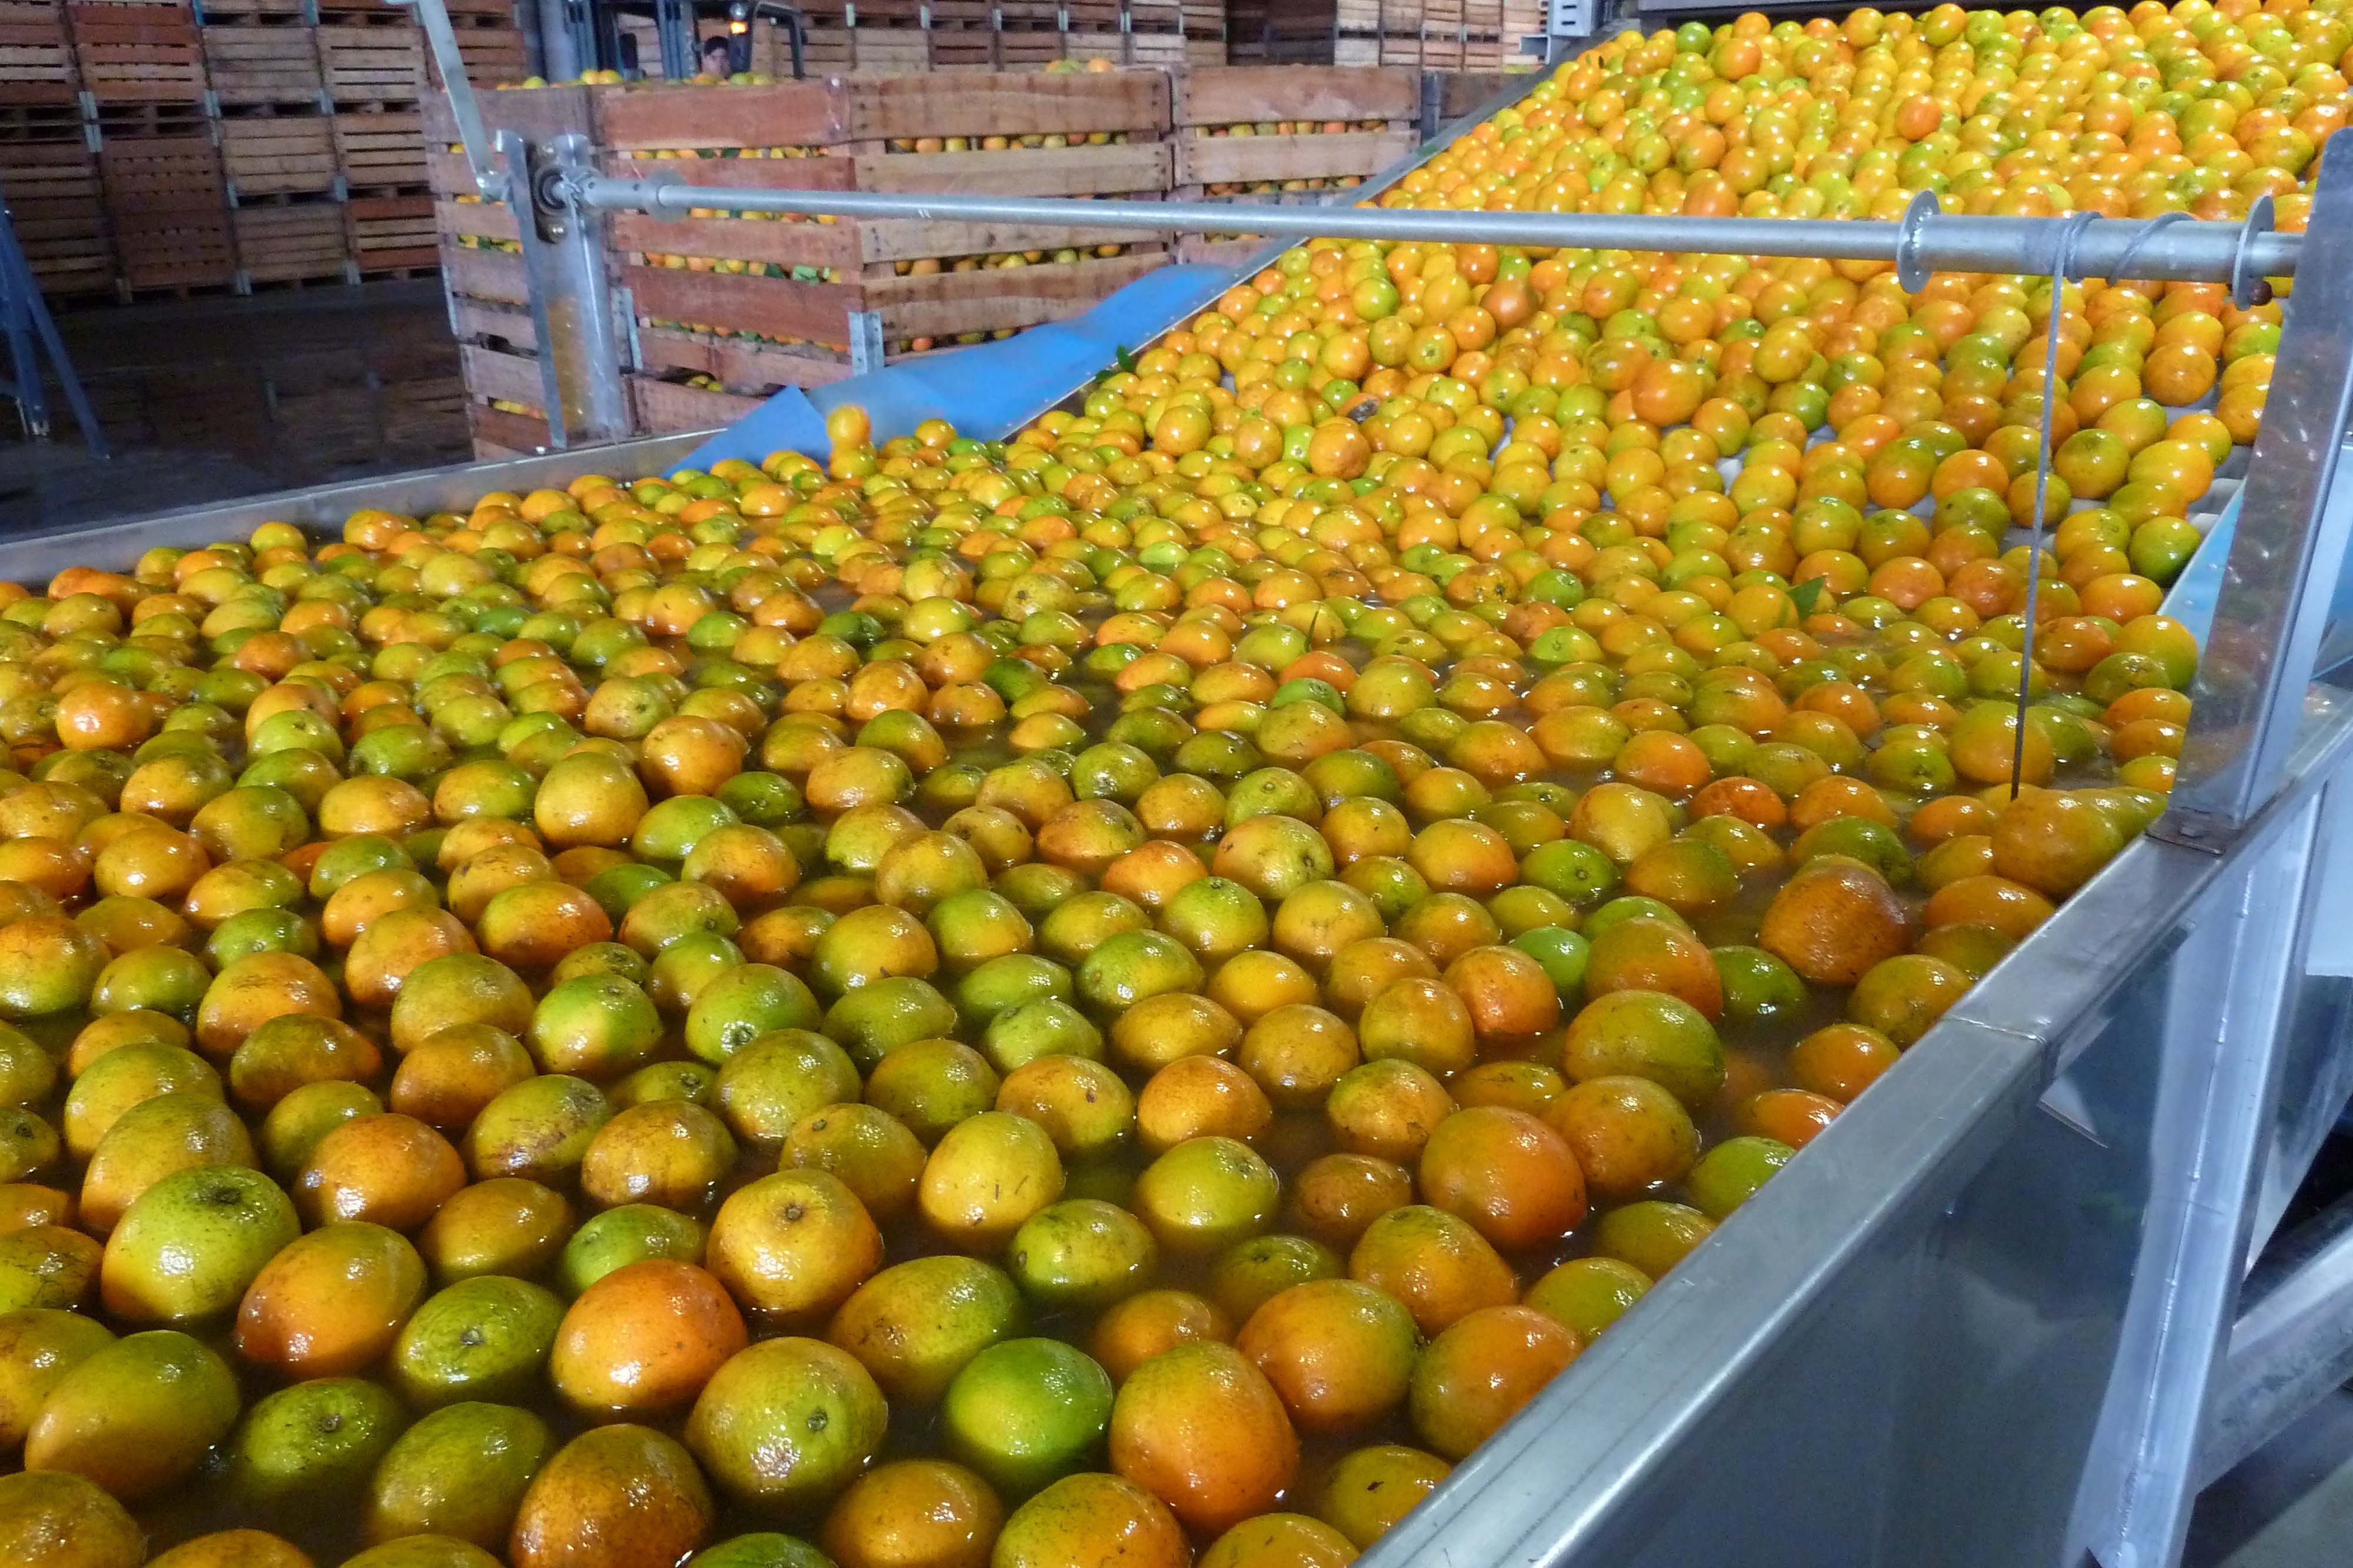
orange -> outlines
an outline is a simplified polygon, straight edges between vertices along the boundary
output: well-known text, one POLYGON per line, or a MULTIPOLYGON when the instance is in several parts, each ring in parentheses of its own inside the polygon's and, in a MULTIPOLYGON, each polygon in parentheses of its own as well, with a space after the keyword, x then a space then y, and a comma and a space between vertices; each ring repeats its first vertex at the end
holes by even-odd
POLYGON ((1489 1307, 1464 1316, 1434 1339, 1414 1371, 1410 1409, 1417 1434, 1438 1453, 1459 1459, 1471 1452, 1574 1360, 1583 1346, 1576 1334, 1551 1316, 1528 1306, 1489 1307))
POLYGON ((1460 1110, 1437 1123, 1421 1152, 1417 1181, 1425 1202, 1472 1223, 1491 1242, 1504 1251, 1525 1251, 1556 1241, 1582 1221, 1587 1208, 1584 1177, 1569 1144, 1546 1123, 1525 1112, 1496 1106, 1460 1110))
POLYGON ((1270 1510, 1292 1481, 1299 1463, 1299 1442, 1275 1389, 1251 1361, 1233 1347, 1205 1340, 1170 1349, 1133 1370, 1122 1384, 1113 1407, 1109 1455, 1115 1471, 1160 1498, 1189 1529, 1220 1532, 1253 1515, 1270 1510))

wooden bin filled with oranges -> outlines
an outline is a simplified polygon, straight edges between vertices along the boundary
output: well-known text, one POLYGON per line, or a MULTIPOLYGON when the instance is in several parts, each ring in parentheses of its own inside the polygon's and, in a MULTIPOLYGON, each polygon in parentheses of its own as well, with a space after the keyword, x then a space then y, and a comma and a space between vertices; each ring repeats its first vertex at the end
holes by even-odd
MULTIPOLYGON (((647 430, 686 428, 744 403, 682 402, 666 382, 703 375, 744 395, 828 382, 849 374, 848 318, 855 311, 879 314, 888 352, 896 354, 995 337, 1078 312, 1159 264, 1166 245, 1120 231, 882 220, 732 216, 708 211, 675 224, 628 214, 612 221, 612 244, 641 321, 639 406, 647 430)), ((976 75, 959 77, 952 93, 918 79, 857 79, 721 89, 603 92, 599 105, 601 143, 615 173, 671 173, 691 184, 717 186, 794 184, 817 189, 1157 197, 1168 187, 1167 78, 1155 71, 976 75)))
MULTIPOLYGON (((2281 312, 2200 285, 1944 276, 1910 293, 1888 269, 1725 255, 1524 254, 1470 245, 1313 242, 1003 444, 933 421, 879 444, 854 405, 828 414, 828 448, 654 475, 614 471, 434 511, 398 490, 311 535, 285 522, 0 589, 0 1557, 22 1568, 694 1568, 1343 1564, 1368 1547, 1841 1117, 1874 1115, 1873 1082, 2164 807, 2200 650, 2161 602, 2191 525, 2260 419, 2281 312), (2046 410, 2061 453, 2047 550, 2021 546, 2046 410)), ((2282 5, 1738 22, 1604 45, 1382 198, 1397 205, 1868 215, 1933 182, 1957 207, 2237 211, 2263 193, 2303 225, 2313 146, 2345 117, 2341 0, 2282 5)))
MULTIPOLYGON (((1171 74, 1175 197, 1181 200, 1224 200, 1247 205, 1351 201, 1345 194, 1408 155, 1416 145, 1421 87, 1420 72, 1397 68, 1298 67, 1200 67, 1171 74)), ((1256 247, 1248 237, 1187 235, 1178 242, 1186 259, 1238 264, 1256 247)))

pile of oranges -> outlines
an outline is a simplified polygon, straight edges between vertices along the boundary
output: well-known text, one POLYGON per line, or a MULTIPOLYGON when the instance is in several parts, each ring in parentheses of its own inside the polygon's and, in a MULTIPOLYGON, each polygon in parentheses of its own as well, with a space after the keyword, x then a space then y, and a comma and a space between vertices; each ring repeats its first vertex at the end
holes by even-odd
MULTIPOLYGON (((2194 639, 2158 611, 2211 485, 2258 419, 2281 315, 2201 286, 1942 277, 1914 296, 1874 266, 1324 242, 1300 248, 1008 444, 932 425, 876 446, 859 409, 835 411, 829 452, 480 499, 467 515, 357 512, 324 544, 288 525, 0 595, 0 1559, 37 1568, 1177 1568, 1344 1563, 1372 1542, 1785 1164, 2161 809, 2187 718, 2194 639), (2046 399, 2059 440, 2048 552, 2022 547, 2046 399), (2061 379, 2042 379, 2042 332, 2057 312, 2061 379)), ((1929 185, 1973 209, 2234 212, 2266 192, 2294 225, 2315 151, 2345 113, 2338 4, 2179 5, 1764 24, 1622 40, 1567 67, 1385 201, 1671 212, 1880 213, 1929 185)))

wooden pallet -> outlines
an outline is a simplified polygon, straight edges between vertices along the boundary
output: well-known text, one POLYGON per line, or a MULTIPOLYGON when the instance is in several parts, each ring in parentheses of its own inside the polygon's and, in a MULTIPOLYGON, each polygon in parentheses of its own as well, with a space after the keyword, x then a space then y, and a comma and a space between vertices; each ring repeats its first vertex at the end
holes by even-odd
POLYGON ((100 103, 145 101, 201 102, 207 89, 204 58, 192 11, 185 5, 130 4, 101 0, 68 5, 67 9, 82 89, 100 103))
POLYGON ((53 0, 0 0, 0 98, 12 104, 68 103, 75 101, 80 84, 63 6, 53 0))
POLYGON ((321 106, 325 95, 318 49, 311 28, 298 16, 290 18, 270 16, 267 25, 206 25, 201 31, 206 71, 216 98, 223 106, 321 106))
POLYGON ((168 100, 96 101, 92 123, 99 142, 196 136, 211 137, 215 122, 202 103, 168 100))
POLYGON ((420 34, 401 16, 395 16, 399 26, 341 22, 314 28, 323 85, 336 107, 371 105, 408 108, 420 99, 424 58, 420 34))
POLYGON ((58 143, 0 143, 0 191, 13 205, 34 200, 78 198, 97 201, 104 195, 96 156, 82 142, 58 143))
POLYGON ((248 285, 311 281, 351 281, 353 273, 343 203, 329 200, 278 206, 237 208, 232 223, 239 264, 248 285))
POLYGON ((422 115, 413 112, 384 112, 376 113, 338 113, 329 118, 336 165, 350 192, 379 195, 413 194, 428 183, 422 115))
POLYGON ((314 114, 224 119, 219 125, 224 168, 235 201, 284 195, 318 195, 335 191, 338 172, 331 117, 314 114))
POLYGON ((79 102, 71 100, 26 102, 0 100, 0 149, 23 144, 86 144, 87 130, 79 102))
POLYGON ((353 261, 362 275, 435 268, 440 264, 434 203, 430 196, 364 197, 347 203, 349 245, 353 261))

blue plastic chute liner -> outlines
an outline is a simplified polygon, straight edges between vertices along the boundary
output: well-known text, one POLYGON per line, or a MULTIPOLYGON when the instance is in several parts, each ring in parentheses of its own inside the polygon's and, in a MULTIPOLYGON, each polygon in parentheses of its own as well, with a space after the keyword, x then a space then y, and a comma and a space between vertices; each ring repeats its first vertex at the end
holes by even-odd
POLYGON ((854 404, 866 409, 877 443, 911 433, 926 419, 945 419, 965 436, 1001 439, 1112 363, 1122 350, 1141 347, 1176 321, 1205 307, 1231 283, 1229 269, 1198 264, 1173 264, 1147 273, 1078 317, 1029 329, 1014 338, 914 359, 810 392, 786 388, 690 455, 682 467, 703 468, 728 458, 756 463, 771 452, 787 448, 822 458, 828 450, 823 416, 835 406, 854 404))

